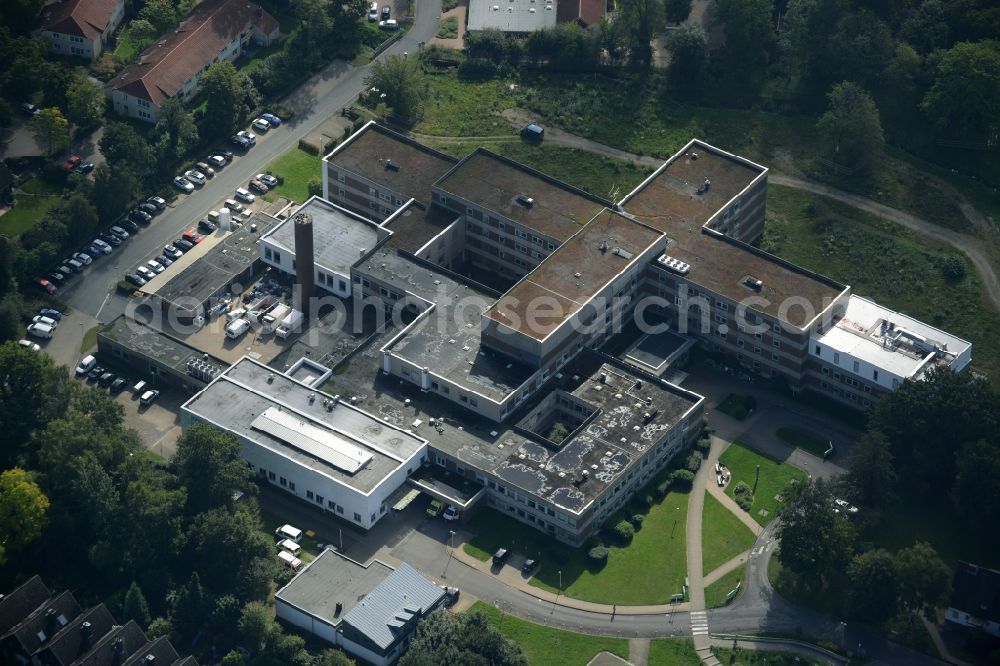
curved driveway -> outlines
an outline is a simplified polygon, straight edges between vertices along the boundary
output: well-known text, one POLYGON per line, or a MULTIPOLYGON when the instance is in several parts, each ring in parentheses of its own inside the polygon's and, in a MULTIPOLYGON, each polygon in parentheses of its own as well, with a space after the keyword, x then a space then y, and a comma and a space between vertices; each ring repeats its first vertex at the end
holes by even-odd
MULTIPOLYGON (((245 186, 249 179, 332 116, 351 103, 364 88, 363 81, 371 66, 355 67, 343 61, 336 61, 308 80, 281 102, 294 111, 294 116, 272 131, 258 138, 257 145, 245 155, 238 157, 204 187, 189 195, 180 195, 168 209, 111 255, 95 263, 59 292, 72 308, 106 322, 124 312, 128 299, 115 293, 116 285, 123 275, 194 225, 222 200, 231 196, 235 188, 245 186)), ((418 43, 429 41, 436 33, 441 7, 441 0, 419 0, 413 27, 401 38, 377 58, 417 51, 418 43)))

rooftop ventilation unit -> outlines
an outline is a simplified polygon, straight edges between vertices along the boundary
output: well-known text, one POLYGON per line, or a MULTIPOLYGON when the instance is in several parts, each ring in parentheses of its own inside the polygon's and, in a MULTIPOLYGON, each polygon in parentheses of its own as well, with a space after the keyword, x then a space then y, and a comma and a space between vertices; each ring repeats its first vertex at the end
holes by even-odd
POLYGON ((710 179, 706 177, 704 180, 702 185, 698 188, 697 193, 700 194, 704 194, 709 190, 711 183, 710 179))
POLYGON ((752 276, 747 276, 744 280, 744 284, 748 287, 756 291, 761 291, 763 284, 761 280, 756 278, 752 276))
POLYGON ((396 172, 400 171, 400 165, 396 164, 390 160, 386 160, 385 169, 389 171, 396 172))
POLYGON ((602 253, 606 253, 608 251, 609 247, 607 243, 602 241, 601 245, 600 245, 599 249, 602 253))
POLYGON ((633 254, 624 249, 620 247, 616 247, 613 252, 614 254, 627 260, 632 258, 633 254))
POLYGON ((690 271, 691 266, 687 263, 679 260, 668 255, 662 255, 656 260, 659 264, 668 270, 679 275, 687 275, 690 271))
POLYGON ((534 199, 524 194, 520 194, 516 196, 516 202, 521 205, 527 208, 531 208, 534 203, 534 199))

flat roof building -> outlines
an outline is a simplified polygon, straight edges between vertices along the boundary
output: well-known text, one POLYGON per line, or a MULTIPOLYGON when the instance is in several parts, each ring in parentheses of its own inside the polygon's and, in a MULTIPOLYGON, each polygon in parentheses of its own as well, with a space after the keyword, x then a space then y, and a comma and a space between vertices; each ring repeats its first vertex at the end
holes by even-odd
POLYGON ((386 500, 426 458, 426 441, 351 405, 349 400, 317 392, 315 388, 245 357, 217 377, 202 391, 181 406, 183 428, 195 422, 206 422, 237 435, 241 444, 241 453, 258 475, 365 529, 372 527, 386 512, 386 500))
POLYGON ((509 33, 528 33, 543 29, 556 27, 557 19, 557 0, 506 0, 470 0, 468 12, 468 30, 473 31, 489 29, 497 29, 509 33))
POLYGON ((274 596, 277 617, 326 641, 369 663, 382 666, 392 663, 402 654, 418 622, 443 604, 446 592, 405 562, 394 568, 376 559, 365 565, 327 548, 274 596))

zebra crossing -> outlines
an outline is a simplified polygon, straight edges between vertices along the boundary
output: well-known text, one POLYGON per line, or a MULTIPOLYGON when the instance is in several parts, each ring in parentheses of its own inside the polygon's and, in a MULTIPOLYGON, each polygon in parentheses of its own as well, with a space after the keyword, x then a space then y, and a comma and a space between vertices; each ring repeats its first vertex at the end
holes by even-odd
POLYGON ((709 632, 707 615, 707 611, 691 611, 691 623, 693 636, 703 635, 707 635, 709 632))

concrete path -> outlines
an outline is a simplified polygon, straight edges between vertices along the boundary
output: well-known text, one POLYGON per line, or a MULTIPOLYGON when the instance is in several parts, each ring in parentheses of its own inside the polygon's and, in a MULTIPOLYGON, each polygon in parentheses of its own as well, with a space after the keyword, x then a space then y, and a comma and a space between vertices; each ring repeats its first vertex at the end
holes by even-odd
POLYGON ((941 637, 937 625, 931 622, 921 614, 920 619, 932 640, 936 649, 943 659, 957 666, 972 666, 971 664, 952 655, 946 644, 941 637))
POLYGON ((704 576, 703 581, 706 588, 715 582, 731 571, 743 565, 747 562, 752 551, 747 550, 726 562, 704 576))
POLYGON ((636 666, 647 666, 650 648, 650 639, 642 638, 629 639, 629 657, 628 662, 636 666))

